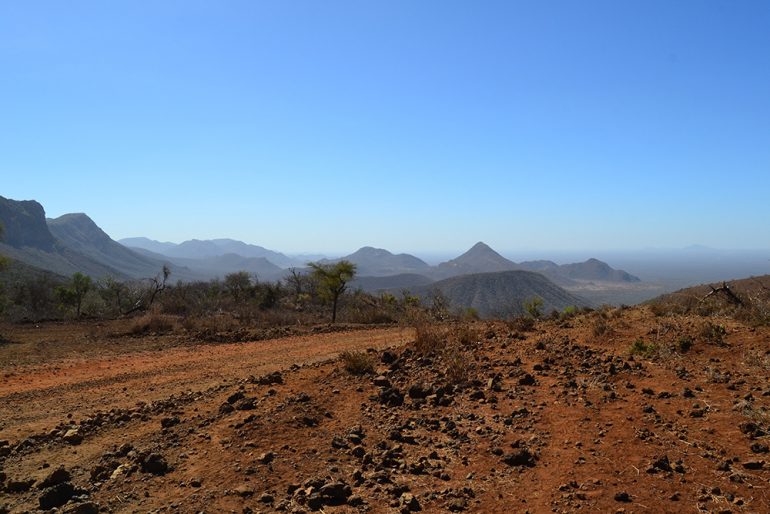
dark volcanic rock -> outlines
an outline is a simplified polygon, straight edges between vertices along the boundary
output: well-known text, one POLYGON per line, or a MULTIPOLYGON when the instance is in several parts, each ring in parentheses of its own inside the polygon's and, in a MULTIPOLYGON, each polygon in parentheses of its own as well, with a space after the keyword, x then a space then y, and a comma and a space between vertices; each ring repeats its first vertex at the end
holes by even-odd
POLYGON ((164 457, 158 453, 150 453, 141 460, 140 464, 142 471, 156 475, 164 475, 169 471, 169 467, 164 457))
POLYGON ((46 510, 61 506, 67 503, 75 494, 75 488, 70 482, 64 482, 45 489, 39 499, 40 508, 46 510))
POLYGON ((395 388, 390 387, 384 389, 380 391, 379 396, 379 402, 392 407, 402 406, 404 400, 404 396, 399 390, 395 388))
POLYGON ((72 478, 70 472, 66 470, 63 465, 50 473, 46 478, 37 485, 37 489, 43 489, 57 485, 66 482, 70 482, 72 478))

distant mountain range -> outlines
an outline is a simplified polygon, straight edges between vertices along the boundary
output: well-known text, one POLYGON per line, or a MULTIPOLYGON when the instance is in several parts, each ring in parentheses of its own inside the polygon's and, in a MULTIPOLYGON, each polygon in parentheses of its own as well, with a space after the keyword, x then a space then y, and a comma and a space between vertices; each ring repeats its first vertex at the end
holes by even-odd
MULTIPOLYGON (((0 197, 0 222, 5 228, 4 238, 0 243, 0 252, 28 266, 16 266, 17 270, 33 267, 64 276, 80 271, 98 278, 108 276, 120 279, 138 279, 156 276, 164 265, 171 267, 173 280, 192 281, 223 277, 230 272, 245 271, 254 274, 262 281, 276 281, 287 275, 289 266, 304 270, 306 262, 263 247, 231 239, 191 240, 178 244, 138 237, 114 241, 84 213, 67 214, 55 219, 46 219, 43 207, 35 201, 17 201, 0 197)), ((439 289, 459 307, 473 307, 485 314, 516 310, 526 298, 540 296, 546 303, 546 308, 562 308, 568 305, 584 305, 587 301, 563 288, 594 291, 603 284, 633 284, 640 279, 596 259, 578 263, 560 265, 546 260, 514 263, 480 241, 460 256, 433 267, 411 254, 394 254, 384 249, 367 246, 341 258, 357 264, 357 275, 351 286, 370 292, 407 290, 426 294, 439 289)), ((326 264, 339 261, 323 259, 326 264)))
POLYGON ((231 239, 198 240, 194 239, 177 244, 166 242, 159 242, 143 237, 136 237, 118 240, 122 245, 134 249, 138 248, 150 251, 171 258, 196 259, 205 259, 232 254, 247 258, 265 258, 278 267, 283 268, 305 264, 296 261, 281 253, 258 246, 231 239))

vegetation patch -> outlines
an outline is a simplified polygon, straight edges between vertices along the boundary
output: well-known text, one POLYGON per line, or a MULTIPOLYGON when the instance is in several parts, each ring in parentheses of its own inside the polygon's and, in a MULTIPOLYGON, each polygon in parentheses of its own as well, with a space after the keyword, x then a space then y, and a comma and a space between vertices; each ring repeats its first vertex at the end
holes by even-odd
POLYGON ((345 370, 352 375, 358 376, 369 375, 373 374, 375 369, 375 363, 371 354, 363 351, 344 351, 339 356, 345 370))
POLYGON ((174 318, 170 316, 154 313, 149 313, 134 320, 128 332, 133 335, 140 335, 152 333, 157 334, 172 332, 175 328, 176 324, 174 318))
POLYGON ((446 332, 440 327, 434 324, 420 323, 415 328, 416 333, 414 346, 417 353, 424 356, 432 354, 443 349, 446 345, 446 332))
POLYGON ((651 358, 655 356, 658 352, 659 348, 654 342, 646 343, 643 339, 639 338, 633 342, 629 348, 628 353, 633 356, 640 356, 646 358, 651 358))
POLYGON ((727 332, 724 326, 720 324, 716 324, 708 320, 701 328, 699 332, 700 337, 707 343, 722 346, 726 345, 725 338, 727 332))

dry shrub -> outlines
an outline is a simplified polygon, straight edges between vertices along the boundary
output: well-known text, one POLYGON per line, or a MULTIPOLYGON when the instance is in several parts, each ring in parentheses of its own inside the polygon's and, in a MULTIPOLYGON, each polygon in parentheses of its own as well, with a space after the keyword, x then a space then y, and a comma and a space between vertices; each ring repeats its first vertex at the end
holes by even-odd
POLYGON ((344 369, 349 373, 357 376, 374 374, 375 362, 371 355, 366 352, 358 351, 343 351, 339 357, 343 364, 344 369))
POLYGON ((681 353, 685 353, 689 351, 692 347, 694 343, 691 337, 687 336, 681 336, 677 341, 675 346, 677 350, 681 353))
POLYGON ((471 372, 472 364, 469 360, 468 356, 459 348, 455 346, 451 346, 446 348, 442 354, 442 360, 444 367, 444 372, 447 382, 454 385, 458 385, 468 382, 471 372))
POLYGON ((506 323, 508 328, 513 331, 523 332, 527 332, 532 331, 535 327, 535 319, 527 316, 517 316, 506 323))
POLYGON ((744 362, 747 367, 751 367, 758 368, 765 370, 770 370, 770 352, 751 351, 745 354, 744 357, 744 362))
POLYGON ((599 316, 595 321, 593 327, 593 335, 596 337, 601 337, 612 334, 613 330, 606 318, 599 316))
POLYGON ((724 326, 717 324, 715 324, 709 321, 702 326, 699 332, 700 337, 708 343, 722 346, 726 344, 724 338, 727 332, 724 326))
POLYGON ((138 335, 152 333, 159 334, 171 332, 175 329, 176 323, 173 317, 156 313, 148 313, 134 320, 130 327, 129 332, 134 335, 138 335))
POLYGON ((473 325, 469 323, 465 323, 454 327, 450 332, 449 337, 464 346, 470 345, 479 341, 480 337, 480 331, 473 325))
POLYGON ((428 355, 441 350, 446 346, 446 335, 445 330, 435 324, 421 323, 415 327, 416 332, 415 343, 415 351, 421 355, 428 355))

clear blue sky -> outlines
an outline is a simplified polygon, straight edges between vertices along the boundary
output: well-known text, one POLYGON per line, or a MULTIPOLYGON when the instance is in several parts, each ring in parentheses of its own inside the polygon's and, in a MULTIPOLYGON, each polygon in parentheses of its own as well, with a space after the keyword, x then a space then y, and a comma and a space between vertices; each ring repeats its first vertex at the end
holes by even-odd
POLYGON ((309 251, 342 252, 369 245, 414 252, 463 250, 480 239, 503 251, 523 249, 629 249, 643 247, 681 247, 696 243, 718 247, 770 247, 770 2, 764 1, 371 1, 19 1, 0 2, 0 196, 41 201, 50 216, 85 211, 114 238, 142 235, 161 240, 232 237, 287 252, 309 251))

